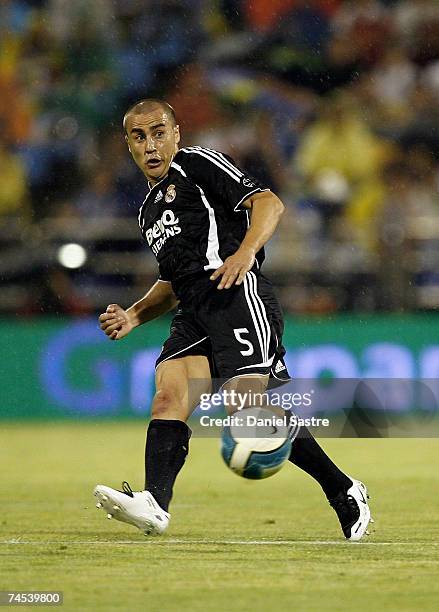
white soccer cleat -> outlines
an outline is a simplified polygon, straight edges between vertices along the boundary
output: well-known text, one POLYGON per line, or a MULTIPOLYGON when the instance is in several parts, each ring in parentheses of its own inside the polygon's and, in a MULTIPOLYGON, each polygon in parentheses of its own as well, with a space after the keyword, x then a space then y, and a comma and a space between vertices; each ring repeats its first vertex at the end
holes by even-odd
POLYGON ((112 518, 133 525, 142 531, 146 535, 158 535, 163 533, 169 525, 170 514, 166 512, 160 507, 151 493, 147 491, 133 492, 127 482, 123 482, 123 491, 116 490, 103 485, 97 485, 94 490, 94 494, 98 501, 97 507, 101 507, 107 514, 108 519, 112 518))
POLYGON ((337 514, 343 532, 346 538, 351 541, 359 541, 365 535, 371 535, 367 529, 369 524, 374 522, 371 516, 370 509, 367 501, 368 497, 366 486, 361 482, 351 478, 352 482, 352 486, 346 491, 342 491, 335 497, 329 500, 330 504, 337 514))

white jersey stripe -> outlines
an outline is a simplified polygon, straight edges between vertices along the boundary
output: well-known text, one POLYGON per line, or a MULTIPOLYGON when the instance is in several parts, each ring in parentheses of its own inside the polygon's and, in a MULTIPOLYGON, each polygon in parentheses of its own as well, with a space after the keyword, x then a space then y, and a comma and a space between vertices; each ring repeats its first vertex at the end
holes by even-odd
POLYGON ((203 338, 202 338, 180 350, 167 357, 159 362, 155 369, 157 370, 161 363, 162 363, 172 358, 176 357, 176 355, 180 354, 198 344, 199 344, 208 338, 208 336, 207 336, 203 338))
POLYGON ((206 152, 198 150, 193 150, 183 149, 181 150, 185 152, 197 154, 207 159, 225 172, 230 176, 237 182, 240 183, 240 179, 238 175, 233 172, 229 169, 223 164, 214 158, 206 152))
POLYGON ((261 188, 257 187, 242 197, 240 201, 234 206, 234 210, 235 212, 239 212, 239 210, 238 210, 242 203, 252 195, 258 192, 262 192, 271 191, 267 188, 261 188))
POLYGON ((215 159, 220 163, 227 167, 231 171, 237 175, 240 179, 244 175, 242 171, 232 163, 221 153, 217 151, 203 147, 197 146, 187 147, 194 152, 203 152, 215 159))
POLYGON ((257 285, 253 281, 253 277, 249 272, 249 280, 250 294, 252 298, 254 304, 255 310, 259 319, 262 331, 262 334, 264 342, 264 350, 265 348, 264 356, 265 361, 268 359, 269 345, 269 338, 270 332, 266 325, 263 317, 261 311, 260 305, 258 301, 259 297, 257 294, 257 285))
POLYGON ((210 151, 210 152, 215 155, 232 169, 236 171, 240 177, 244 177, 244 174, 236 165, 226 158, 226 157, 223 153, 209 149, 206 150, 210 151))
POLYGON ((265 351, 265 355, 264 359, 268 359, 269 344, 271 332, 266 315, 265 311, 265 307, 257 292, 257 281, 254 273, 249 272, 248 274, 250 291, 250 295, 253 301, 254 307, 260 322, 264 344, 265 351))
POLYGON ((260 315, 256 306, 255 300, 253 295, 253 290, 252 281, 249 275, 247 274, 244 280, 244 288, 246 296, 250 311, 259 341, 261 348, 261 353, 262 359, 265 363, 268 357, 267 350, 267 344, 265 340, 265 332, 260 315))
POLYGON ((187 178, 187 174, 186 173, 180 165, 175 162, 171 162, 171 167, 175 168, 183 177, 187 178))
POLYGON ((267 361, 268 357, 268 353, 266 351, 266 344, 264 336, 264 329, 261 323, 260 318, 255 308, 254 302, 250 292, 252 291, 251 282, 246 274, 246 276, 244 279, 244 289, 245 295, 249 309, 253 322, 258 340, 259 340, 261 355, 263 362, 267 361))
POLYGON ((145 221, 142 217, 144 208, 146 204, 147 198, 149 196, 146 196, 142 204, 139 209, 138 218, 138 223, 141 231, 143 229, 145 223, 145 221))
POLYGON ((265 328, 266 350, 266 355, 268 359, 269 346, 271 335, 271 329, 266 312, 265 306, 263 302, 258 294, 257 289, 257 282, 256 275, 251 271, 248 273, 253 282, 253 295, 258 305, 258 311, 260 316, 262 316, 263 323, 262 324, 265 328))
POLYGON ((221 153, 217 151, 204 147, 196 146, 191 147, 187 147, 189 148, 198 150, 203 151, 210 154, 224 164, 229 167, 229 169, 235 172, 240 177, 244 176, 244 173, 236 166, 231 162, 221 153))
POLYGON ((237 371, 240 370, 258 367, 268 367, 272 365, 275 355, 271 356, 267 361, 260 363, 253 364, 237 368, 237 371))
POLYGON ((216 220, 214 210, 210 205, 201 187, 197 185, 204 205, 208 211, 209 219, 209 224, 208 241, 206 255, 208 262, 208 264, 204 266, 204 270, 216 269, 221 266, 223 262, 219 255, 219 244, 216 220))
POLYGON ((257 287, 255 283, 253 283, 253 278, 251 274, 248 274, 249 280, 249 293, 253 302, 254 308, 259 321, 262 332, 262 336, 264 344, 264 348, 263 359, 266 360, 268 359, 268 354, 269 346, 267 335, 267 330, 262 316, 260 307, 257 301, 257 287))

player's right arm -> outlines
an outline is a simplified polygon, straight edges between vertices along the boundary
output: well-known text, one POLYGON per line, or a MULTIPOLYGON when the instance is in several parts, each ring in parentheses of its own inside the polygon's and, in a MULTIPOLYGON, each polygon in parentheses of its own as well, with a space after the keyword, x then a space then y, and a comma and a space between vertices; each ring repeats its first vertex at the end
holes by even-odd
POLYGON ((113 340, 117 340, 121 339, 127 335, 136 327, 144 323, 154 319, 170 311, 177 305, 178 301, 172 289, 171 283, 166 281, 158 280, 142 298, 126 310, 121 307, 117 304, 111 304, 107 307, 106 312, 99 316, 100 327, 109 338, 113 340))

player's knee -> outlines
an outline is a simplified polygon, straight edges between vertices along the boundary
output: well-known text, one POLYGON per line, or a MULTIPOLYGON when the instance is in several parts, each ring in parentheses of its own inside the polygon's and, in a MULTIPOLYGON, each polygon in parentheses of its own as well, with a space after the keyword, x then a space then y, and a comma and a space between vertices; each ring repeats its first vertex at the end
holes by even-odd
POLYGON ((155 395, 152 406, 152 418, 160 419, 161 418, 166 418, 178 411, 179 405, 177 394, 173 390, 169 389, 158 389, 155 395))

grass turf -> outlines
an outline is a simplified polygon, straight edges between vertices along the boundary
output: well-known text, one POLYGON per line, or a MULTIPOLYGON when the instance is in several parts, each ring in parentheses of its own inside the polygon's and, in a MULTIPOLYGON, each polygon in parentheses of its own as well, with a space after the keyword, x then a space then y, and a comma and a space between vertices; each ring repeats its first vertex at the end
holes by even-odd
POLYGON ((437 509, 439 440, 325 440, 323 446, 347 472, 366 481, 372 497, 375 532, 367 541, 356 544, 344 542, 336 517, 327 504, 317 484, 297 469, 288 465, 279 474, 263 482, 244 481, 227 470, 218 454, 218 440, 196 439, 191 442, 191 454, 176 486, 170 531, 162 538, 148 539, 129 526, 105 518, 104 512, 96 510, 92 490, 97 482, 117 487, 124 478, 136 489, 142 484, 144 427, 142 423, 122 422, 118 423, 5 425, 0 435, 1 477, 0 590, 63 590, 65 610, 255 610, 416 610, 437 610, 439 605, 439 514, 437 509))

